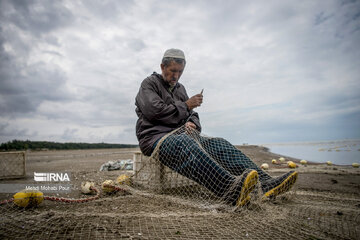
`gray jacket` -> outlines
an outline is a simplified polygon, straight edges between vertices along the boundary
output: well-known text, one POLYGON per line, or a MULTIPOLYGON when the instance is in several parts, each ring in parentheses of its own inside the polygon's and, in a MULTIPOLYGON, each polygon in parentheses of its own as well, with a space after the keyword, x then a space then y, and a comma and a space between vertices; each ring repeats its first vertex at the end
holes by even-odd
POLYGON ((198 114, 191 110, 189 110, 185 102, 189 98, 183 85, 178 82, 171 93, 168 89, 170 86, 159 73, 154 72, 151 76, 147 77, 142 83, 135 100, 136 110, 138 118, 136 125, 136 133, 139 143, 141 151, 146 155, 150 156, 152 152, 152 148, 155 142, 168 133, 189 121, 193 122, 197 126, 197 130, 201 132, 201 127, 198 114))

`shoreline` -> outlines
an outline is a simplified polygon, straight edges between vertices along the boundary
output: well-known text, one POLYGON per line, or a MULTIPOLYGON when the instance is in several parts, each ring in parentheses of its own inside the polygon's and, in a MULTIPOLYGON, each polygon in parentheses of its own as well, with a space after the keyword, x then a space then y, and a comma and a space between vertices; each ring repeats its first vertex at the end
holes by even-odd
MULTIPOLYGON (((276 158, 277 162, 280 157, 284 157, 285 158, 285 162, 289 161, 293 161, 294 162, 298 165, 300 165, 301 158, 298 158, 282 154, 275 153, 271 151, 269 147, 261 145, 235 145, 237 149, 241 151, 246 155, 247 155, 255 162, 260 165, 263 163, 268 163, 270 167, 272 165, 271 160, 276 158), (261 155, 263 158, 262 160, 260 157, 261 155), (257 152, 258 150, 258 154, 254 154, 257 152), (253 156, 253 158, 252 158, 249 156, 253 156), (256 155, 260 154, 260 156, 256 155)), ((338 164, 332 163, 332 165, 327 165, 325 161, 323 162, 318 162, 306 160, 307 161, 307 165, 325 165, 330 167, 333 166, 337 166, 352 167, 352 165, 350 164, 338 164)))
MULTIPOLYGON (((360 139, 341 139, 339 140, 329 140, 311 141, 304 141, 286 142, 280 142, 270 143, 256 144, 252 144, 255 145, 259 146, 274 145, 314 145, 333 144, 350 142, 359 142, 360 145, 360 139)), ((240 144, 239 146, 241 146, 240 144)))

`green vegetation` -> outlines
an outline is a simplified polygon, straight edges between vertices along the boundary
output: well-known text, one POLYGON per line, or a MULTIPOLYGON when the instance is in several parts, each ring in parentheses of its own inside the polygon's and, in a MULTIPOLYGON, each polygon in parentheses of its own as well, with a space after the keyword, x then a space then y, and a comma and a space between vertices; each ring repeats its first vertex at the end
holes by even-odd
POLYGON ((5 143, 0 144, 0 151, 19 150, 29 150, 27 149, 36 150, 41 150, 45 149, 52 150, 62 150, 85 149, 95 149, 116 148, 133 148, 138 147, 138 145, 132 144, 120 144, 98 143, 61 143, 57 142, 39 141, 32 141, 28 140, 24 141, 20 140, 15 140, 5 143))

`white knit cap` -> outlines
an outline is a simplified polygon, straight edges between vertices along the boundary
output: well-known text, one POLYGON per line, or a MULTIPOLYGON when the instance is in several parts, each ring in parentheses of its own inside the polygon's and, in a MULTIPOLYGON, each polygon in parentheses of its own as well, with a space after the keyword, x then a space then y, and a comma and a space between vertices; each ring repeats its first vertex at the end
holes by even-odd
POLYGON ((164 58, 168 57, 173 58, 184 59, 185 61, 185 56, 183 51, 179 49, 176 49, 173 48, 166 50, 163 57, 164 58))

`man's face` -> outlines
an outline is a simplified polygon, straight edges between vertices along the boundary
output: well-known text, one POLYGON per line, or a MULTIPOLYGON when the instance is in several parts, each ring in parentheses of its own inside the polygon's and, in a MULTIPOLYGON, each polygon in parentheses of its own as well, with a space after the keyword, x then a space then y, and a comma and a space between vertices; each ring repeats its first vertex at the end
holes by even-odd
POLYGON ((182 62, 182 64, 177 63, 174 61, 172 61, 169 66, 165 67, 162 63, 161 65, 162 75, 165 81, 169 83, 170 85, 171 86, 175 86, 182 74, 185 66, 182 62))

